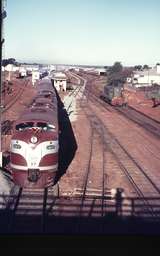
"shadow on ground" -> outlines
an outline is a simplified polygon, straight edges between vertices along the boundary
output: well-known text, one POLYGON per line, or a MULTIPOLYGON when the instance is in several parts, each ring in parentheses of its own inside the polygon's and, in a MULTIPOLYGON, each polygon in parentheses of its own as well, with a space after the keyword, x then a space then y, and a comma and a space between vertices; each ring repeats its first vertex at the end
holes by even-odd
MULTIPOLYGON (((9 207, 6 209, 2 209, 1 205, 4 205, 5 198, 1 196, 0 199, 1 203, 0 204, 1 209, 0 212, 0 234, 31 234, 76 235, 122 235, 130 234, 149 235, 160 235, 160 198, 148 198, 145 200, 152 202, 152 206, 154 210, 154 213, 147 211, 143 201, 139 198, 127 198, 127 201, 120 204, 120 202, 115 200, 114 202, 108 201, 105 202, 105 208, 102 216, 102 204, 101 200, 93 198, 93 199, 84 201, 82 206, 82 199, 49 196, 51 197, 46 200, 36 200, 31 202, 23 199, 17 207, 16 202, 13 207, 9 207)), ((17 200, 15 196, 15 202, 17 200)))
POLYGON ((72 161, 75 155, 75 153, 77 149, 77 145, 76 141, 71 124, 69 117, 66 110, 64 109, 64 105, 59 96, 57 92, 56 93, 58 105, 58 118, 60 134, 59 135, 59 152, 58 171, 55 179, 55 183, 57 182, 66 171, 68 167, 72 161))
MULTIPOLYGON (((56 234, 65 235, 69 234, 82 235, 101 235, 120 234, 124 235, 129 234, 152 235, 160 235, 160 217, 158 221, 152 217, 145 217, 125 216, 120 216, 114 211, 110 212, 106 212, 103 217, 83 216, 76 216, 78 212, 71 210, 72 206, 72 202, 68 207, 68 212, 70 212, 70 216, 63 215, 63 210, 57 215, 53 211, 51 216, 46 210, 45 214, 36 211, 31 215, 26 213, 20 214, 20 210, 15 216, 14 210, 0 210, 0 234, 9 234, 7 233, 16 234, 51 234, 58 235, 56 234)), ((63 207, 62 203, 60 207, 63 207)))

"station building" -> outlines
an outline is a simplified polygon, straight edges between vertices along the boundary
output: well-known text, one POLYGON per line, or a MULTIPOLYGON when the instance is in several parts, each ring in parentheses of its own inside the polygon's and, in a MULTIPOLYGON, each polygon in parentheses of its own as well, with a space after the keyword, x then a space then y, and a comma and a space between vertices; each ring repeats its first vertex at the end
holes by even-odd
POLYGON ((36 82, 36 81, 40 79, 40 72, 37 70, 33 70, 32 73, 32 85, 34 86, 36 82))
POLYGON ((67 78, 65 74, 61 72, 55 72, 52 77, 54 84, 55 87, 57 91, 66 91, 67 83, 67 78))

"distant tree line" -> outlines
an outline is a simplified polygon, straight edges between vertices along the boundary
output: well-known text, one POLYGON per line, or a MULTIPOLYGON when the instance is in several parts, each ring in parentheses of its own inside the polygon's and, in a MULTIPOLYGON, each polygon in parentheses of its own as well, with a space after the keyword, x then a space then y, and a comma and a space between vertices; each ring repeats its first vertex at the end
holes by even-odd
MULTIPOLYGON (((148 67, 150 66, 146 64, 144 65, 136 65, 134 66, 134 70, 137 71, 149 70, 151 67, 148 67)), ((160 63, 156 63, 156 65, 160 65, 160 63)))
POLYGON ((19 63, 13 58, 9 58, 7 59, 3 59, 2 62, 2 66, 4 66, 4 67, 8 65, 9 64, 13 64, 17 66, 18 66, 19 63))
MULTIPOLYGON (((24 65, 28 65, 32 63, 21 62, 17 62, 15 58, 9 58, 7 59, 3 59, 2 62, 2 66, 4 66, 4 67, 8 65, 8 64, 12 64, 16 66, 24 65)), ((33 63, 31 64, 35 65, 39 65, 43 66, 43 64, 33 63)))
POLYGON ((135 71, 141 71, 150 69, 150 67, 146 64, 144 65, 135 65, 134 68, 135 71))

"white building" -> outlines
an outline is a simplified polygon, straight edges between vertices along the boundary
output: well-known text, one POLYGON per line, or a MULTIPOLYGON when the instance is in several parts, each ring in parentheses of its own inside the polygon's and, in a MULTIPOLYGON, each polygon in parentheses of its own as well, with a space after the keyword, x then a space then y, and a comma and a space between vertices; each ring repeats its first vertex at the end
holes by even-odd
POLYGON ((22 66, 19 68, 19 76, 22 77, 26 77, 27 76, 27 72, 25 68, 22 66))
POLYGON ((73 69, 77 72, 79 72, 79 68, 75 68, 73 69))
POLYGON ((16 66, 12 64, 9 64, 5 66, 4 69, 6 71, 12 72, 19 71, 19 67, 16 66))
POLYGON ((12 64, 9 64, 4 67, 2 65, 2 71, 7 71, 8 73, 7 77, 5 78, 9 81, 10 81, 13 73, 17 71, 19 71, 19 67, 16 66, 12 64))
POLYGON ((95 70, 98 74, 99 75, 105 75, 106 73, 106 69, 104 68, 95 68, 95 70))
POLYGON ((53 78, 54 84, 54 85, 57 91, 64 90, 62 91, 66 91, 67 83, 67 78, 65 74, 61 72, 55 72, 53 75, 52 80, 53 78))
POLYGON ((36 70, 33 70, 32 73, 32 85, 34 85, 36 81, 40 79, 40 72, 36 70))
MULTIPOLYGON (((155 83, 160 85, 160 65, 156 65, 154 68, 142 71, 138 71, 134 72, 133 77, 132 75, 131 81, 133 85, 134 83, 135 87, 147 86, 150 86, 155 83)), ((127 81, 130 82, 130 79, 128 78, 127 77, 127 81)))

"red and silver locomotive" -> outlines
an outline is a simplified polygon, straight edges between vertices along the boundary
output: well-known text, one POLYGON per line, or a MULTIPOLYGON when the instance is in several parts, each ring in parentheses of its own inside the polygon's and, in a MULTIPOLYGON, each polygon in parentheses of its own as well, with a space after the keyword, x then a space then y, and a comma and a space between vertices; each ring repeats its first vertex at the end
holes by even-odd
POLYGON ((29 188, 42 188, 47 187, 53 185, 54 181, 58 168, 59 133, 58 123, 57 108, 57 100, 55 91, 50 81, 46 79, 40 81, 37 87, 38 92, 33 102, 28 109, 24 111, 19 120, 15 123, 13 136, 12 137, 10 147, 10 166, 14 182, 16 184, 22 187, 29 188))

